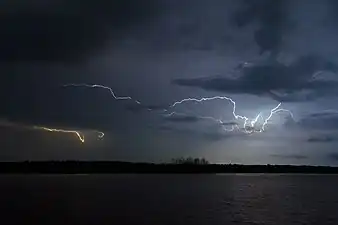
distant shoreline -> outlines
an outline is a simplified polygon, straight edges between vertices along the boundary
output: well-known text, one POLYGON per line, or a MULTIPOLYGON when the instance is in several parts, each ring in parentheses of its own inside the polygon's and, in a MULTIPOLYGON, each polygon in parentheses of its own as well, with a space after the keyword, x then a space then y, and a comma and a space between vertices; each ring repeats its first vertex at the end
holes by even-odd
POLYGON ((338 167, 324 166, 291 165, 251 165, 229 164, 209 164, 205 165, 185 164, 179 164, 169 163, 165 164, 145 163, 122 162, 118 161, 26 161, 24 162, 0 162, 0 174, 76 174, 80 175, 93 174, 216 174, 220 175, 225 174, 306 174, 310 175, 323 174, 338 174, 338 167))

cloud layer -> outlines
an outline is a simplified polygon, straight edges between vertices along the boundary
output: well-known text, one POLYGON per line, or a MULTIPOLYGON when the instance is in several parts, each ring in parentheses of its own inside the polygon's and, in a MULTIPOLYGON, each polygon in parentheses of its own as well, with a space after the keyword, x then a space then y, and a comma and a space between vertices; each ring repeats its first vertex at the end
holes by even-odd
POLYGON ((338 80, 329 80, 315 76, 316 72, 320 72, 324 71, 331 72, 338 72, 338 66, 334 63, 321 57, 313 55, 308 55, 298 59, 289 65, 285 65, 276 61, 266 61, 262 63, 248 64, 237 69, 240 74, 238 77, 222 76, 212 77, 192 78, 182 79, 180 78, 173 80, 173 84, 184 86, 196 87, 211 91, 216 91, 237 94, 250 94, 260 96, 267 96, 279 101, 305 101, 328 95, 334 93, 338 86, 338 80))

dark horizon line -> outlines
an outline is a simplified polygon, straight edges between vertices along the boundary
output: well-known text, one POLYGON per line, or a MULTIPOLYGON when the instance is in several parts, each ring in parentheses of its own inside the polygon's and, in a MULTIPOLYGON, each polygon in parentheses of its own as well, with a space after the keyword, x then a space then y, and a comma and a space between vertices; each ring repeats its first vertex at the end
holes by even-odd
MULTIPOLYGON (((0 165, 3 164, 9 163, 13 164, 28 163, 79 163, 116 163, 131 164, 135 164, 162 165, 179 165, 184 164, 189 165, 193 165, 195 164, 184 163, 178 164, 180 163, 168 162, 159 162, 139 161, 135 161, 113 160, 80 160, 70 159, 66 159, 64 160, 25 160, 1 161, 0 159, 0 165)), ((271 163, 263 164, 256 164, 234 163, 228 162, 220 163, 216 163, 208 162, 208 164, 199 166, 226 166, 230 165, 235 166, 275 166, 282 167, 280 166, 291 167, 323 167, 338 168, 338 165, 321 165, 299 164, 269 164, 271 163)))
POLYGON ((0 162, 0 174, 120 174, 126 173, 141 174, 200 174, 241 173, 289 173, 312 174, 338 174, 338 167, 330 166, 293 165, 273 165, 269 164, 263 165, 224 164, 205 164, 183 163, 178 164, 172 163, 149 163, 135 162, 113 161, 80 161, 72 160, 58 161, 55 160, 51 161, 32 161, 10 162, 0 162))

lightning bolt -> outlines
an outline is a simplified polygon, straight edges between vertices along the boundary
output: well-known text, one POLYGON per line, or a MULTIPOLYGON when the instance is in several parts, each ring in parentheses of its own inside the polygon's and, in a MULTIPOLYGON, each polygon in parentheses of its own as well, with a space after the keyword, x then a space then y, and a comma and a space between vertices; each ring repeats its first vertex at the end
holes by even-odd
MULTIPOLYGON (((174 102, 170 107, 172 108, 178 105, 182 104, 186 102, 196 102, 200 103, 205 101, 218 100, 226 100, 230 102, 233 106, 232 113, 235 119, 239 119, 244 120, 243 129, 245 133, 249 133, 256 132, 254 129, 247 130, 248 125, 247 125, 249 121, 251 126, 248 127, 253 128, 261 116, 264 119, 262 116, 262 112, 258 113, 258 114, 255 118, 250 120, 249 118, 248 117, 236 114, 236 103, 232 98, 224 96, 213 96, 215 97, 211 97, 195 98, 189 98, 183 99, 179 101, 174 102)), ((286 109, 279 109, 282 103, 280 102, 277 106, 270 110, 270 114, 269 115, 264 121, 261 128, 257 131, 261 132, 265 131, 265 127, 271 119, 271 118, 275 113, 282 112, 288 112, 292 118, 293 119, 295 118, 294 117, 291 111, 286 109)), ((231 130, 229 131, 233 131, 236 128, 238 128, 238 126, 233 126, 231 130)))
POLYGON ((289 114, 294 121, 294 117, 291 111, 286 109, 280 109, 278 108, 282 105, 281 104, 280 102, 275 108, 271 109, 269 116, 265 119, 263 124, 262 125, 260 132, 261 132, 265 131, 265 127, 268 123, 272 116, 276 113, 281 112, 285 112, 289 113, 289 114))
MULTIPOLYGON (((85 138, 83 134, 81 132, 74 130, 69 130, 61 129, 51 128, 39 126, 33 126, 34 129, 45 130, 43 131, 53 132, 66 133, 70 133, 76 135, 77 138, 83 143, 85 142, 85 138)), ((105 134, 104 133, 100 131, 96 131, 98 134, 98 138, 103 138, 105 134)))
POLYGON ((276 107, 270 110, 270 112, 269 116, 265 119, 261 129, 263 132, 265 129, 265 127, 271 118, 275 111, 276 110, 281 106, 281 103, 279 103, 276 107))
POLYGON ((254 120, 251 121, 251 127, 254 127, 258 120, 261 116, 261 113, 259 113, 254 120))
MULTIPOLYGON (((247 133, 251 133, 252 131, 247 130, 247 124, 250 119, 248 117, 237 114, 236 113, 236 103, 232 98, 224 96, 215 96, 213 97, 204 97, 199 99, 195 98, 189 98, 183 99, 179 101, 174 102, 170 107, 172 108, 180 104, 182 104, 186 102, 196 102, 200 103, 205 101, 218 100, 226 100, 230 102, 233 106, 232 113, 235 119, 237 120, 239 119, 244 120, 243 127, 244 132, 247 133)), ((260 116, 260 113, 259 113, 254 120, 251 121, 252 126, 254 126, 260 116)), ((234 131, 234 130, 239 127, 235 125, 229 130, 225 128, 223 128, 227 131, 234 131)))
POLYGON ((35 126, 32 128, 37 129, 44 130, 49 132, 53 132, 70 133, 75 134, 79 140, 83 143, 85 142, 84 134, 83 136, 79 131, 74 130, 70 130, 58 129, 45 127, 35 126))
MULTIPOLYGON (((195 116, 200 119, 210 120, 215 122, 221 124, 225 131, 233 131, 236 129, 241 130, 245 133, 261 132, 265 131, 265 127, 271 119, 274 114, 280 112, 288 112, 293 119, 294 117, 290 110, 278 108, 282 105, 281 101, 277 106, 270 110, 270 113, 268 117, 264 119, 261 112, 253 119, 236 113, 236 102, 232 98, 225 96, 213 96, 215 97, 192 98, 188 98, 177 101, 170 105, 169 108, 174 108, 178 105, 189 102, 195 102, 200 103, 205 101, 218 100, 225 100, 229 101, 232 105, 232 114, 235 119, 244 121, 242 129, 237 125, 232 125, 231 129, 227 129, 224 125, 224 121, 215 118, 210 116, 195 116), (264 122, 259 130, 251 129, 255 127, 260 117, 264 122)), ((98 84, 89 84, 85 83, 73 84, 64 84, 63 87, 77 87, 98 88, 105 89, 109 91, 112 97, 116 100, 131 100, 140 105, 141 105, 141 102, 129 96, 117 96, 114 92, 110 87, 98 84)), ((76 134, 83 143, 85 138, 80 133, 76 131, 72 131, 53 129, 47 129, 47 131, 63 132, 72 133, 76 134)), ((170 113, 163 116, 183 115, 187 116, 187 114, 176 112, 174 111, 170 113)), ((98 137, 103 139, 104 133, 98 132, 99 133, 98 137)), ((167 112, 169 110, 165 109, 163 111, 167 112)), ((152 109, 148 107, 148 110, 151 111, 152 109)))
POLYGON ((98 84, 91 84, 81 83, 79 84, 66 84, 62 86, 65 87, 80 87, 95 88, 99 88, 108 90, 113 98, 117 100, 133 100, 135 103, 140 104, 141 104, 141 102, 132 98, 133 97, 127 96, 117 96, 114 92, 110 87, 98 84))
POLYGON ((233 108, 232 113, 236 120, 237 119, 241 119, 245 121, 244 125, 244 127, 249 119, 250 118, 244 117, 246 116, 237 115, 236 112, 236 102, 232 99, 230 97, 222 96, 216 96, 212 97, 204 97, 199 99, 195 98, 189 98, 174 102, 170 107, 174 107, 177 105, 181 104, 185 102, 196 102, 200 103, 205 101, 216 100, 226 100, 230 101, 233 106, 233 108))

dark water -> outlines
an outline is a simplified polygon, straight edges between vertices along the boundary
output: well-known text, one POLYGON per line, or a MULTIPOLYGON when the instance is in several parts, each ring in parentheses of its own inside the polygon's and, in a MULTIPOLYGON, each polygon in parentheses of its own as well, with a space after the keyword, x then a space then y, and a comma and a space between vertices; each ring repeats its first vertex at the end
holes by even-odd
POLYGON ((0 177, 0 224, 41 224, 45 225, 54 224, 138 224, 154 225, 177 224, 187 225, 212 224, 278 224, 282 225, 297 224, 313 224, 317 225, 332 224, 338 224, 338 176, 312 175, 47 175, 18 176, 6 175, 0 177))

